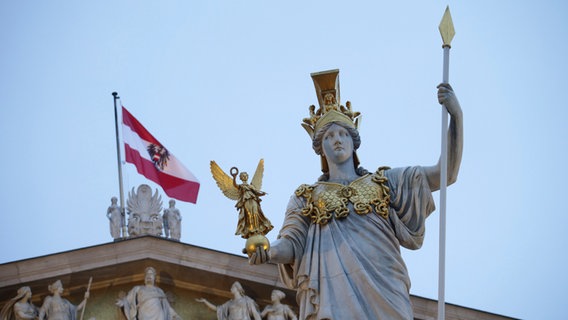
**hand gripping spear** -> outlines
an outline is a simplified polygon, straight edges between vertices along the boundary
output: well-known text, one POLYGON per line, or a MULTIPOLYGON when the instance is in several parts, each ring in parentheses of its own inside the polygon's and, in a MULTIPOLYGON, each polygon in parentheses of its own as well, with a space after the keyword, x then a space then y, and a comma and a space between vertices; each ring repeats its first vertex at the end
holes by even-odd
MULTIPOLYGON (((447 134, 448 113, 445 107, 442 110, 442 126, 441 159, 440 192, 440 211, 439 244, 439 270, 438 293, 438 320, 445 320, 445 264, 446 220, 446 201, 447 179, 447 150, 448 132, 447 134)), ((449 79, 449 53, 451 46, 450 44, 455 34, 454 28, 449 8, 448 5, 439 26, 439 30, 443 41, 443 83, 448 83, 449 79)))

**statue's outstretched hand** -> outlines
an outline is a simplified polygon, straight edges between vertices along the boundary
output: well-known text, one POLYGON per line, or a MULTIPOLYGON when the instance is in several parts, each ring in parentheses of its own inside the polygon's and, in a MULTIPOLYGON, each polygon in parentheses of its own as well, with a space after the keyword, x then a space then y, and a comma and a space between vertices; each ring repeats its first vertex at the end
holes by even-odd
POLYGON ((437 86, 438 90, 437 94, 439 103, 445 106, 450 115, 455 115, 461 112, 461 108, 453 89, 450 84, 446 83, 442 83, 437 86))
POLYGON ((262 264, 270 261, 270 256, 269 251, 264 249, 261 245, 256 248, 256 251, 251 254, 249 258, 249 264, 254 265, 262 264))

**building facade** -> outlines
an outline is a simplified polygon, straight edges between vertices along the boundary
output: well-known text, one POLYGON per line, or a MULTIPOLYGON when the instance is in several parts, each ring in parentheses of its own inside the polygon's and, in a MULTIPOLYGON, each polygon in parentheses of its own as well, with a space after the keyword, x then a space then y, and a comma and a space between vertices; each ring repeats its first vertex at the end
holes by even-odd
MULTIPOLYGON (((112 320, 126 319, 121 308, 116 305, 116 301, 136 286, 144 284, 145 271, 146 267, 153 267, 157 272, 156 286, 163 290, 170 304, 182 319, 217 319, 217 314, 195 299, 204 298, 216 305, 220 305, 233 298, 230 288, 235 281, 241 283, 246 295, 255 300, 261 310, 271 303, 271 294, 274 288, 284 292, 286 296, 282 301, 297 312, 294 291, 286 288, 279 279, 277 266, 273 264, 250 266, 245 256, 240 256, 203 248, 164 238, 148 235, 54 254, 7 263, 0 265, 0 307, 16 296, 17 290, 23 286, 31 287, 32 294, 31 302, 39 308, 50 293, 47 287, 59 279, 64 286, 62 297, 77 305, 82 301, 91 277, 90 295, 85 308, 83 320, 112 320)), ((472 319, 502 320, 511 318, 454 305, 446 304, 446 320, 465 320, 472 319)), ((436 319, 437 301, 411 296, 416 320, 436 319)))

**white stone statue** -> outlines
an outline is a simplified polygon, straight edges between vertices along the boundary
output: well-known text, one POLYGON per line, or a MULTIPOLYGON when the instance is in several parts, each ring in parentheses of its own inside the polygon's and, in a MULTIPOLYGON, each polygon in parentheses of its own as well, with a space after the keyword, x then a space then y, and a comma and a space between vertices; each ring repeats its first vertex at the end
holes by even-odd
POLYGON ((181 222, 182 218, 179 209, 175 208, 175 200, 171 199, 169 202, 169 208, 163 210, 163 220, 165 236, 172 239, 179 241, 181 236, 181 222))
POLYGON ((111 204, 107 210, 107 218, 109 219, 110 231, 111 235, 115 240, 121 238, 121 230, 123 222, 123 218, 122 213, 120 207, 117 203, 118 199, 115 197, 111 197, 111 204))
POLYGON ((152 266, 145 269, 145 285, 136 286, 129 291, 127 295, 117 300, 115 304, 122 309, 127 320, 173 320, 181 318, 170 305, 164 292, 155 285, 156 279, 156 271, 152 266))
POLYGON ((266 317, 267 320, 297 320, 297 316, 289 306, 281 303, 281 300, 285 298, 284 292, 277 290, 273 290, 271 296, 272 304, 265 307, 261 314, 261 317, 266 317))
POLYGON ((25 286, 18 289, 16 297, 13 298, 5 304, 0 312, 0 320, 16 320, 33 319, 37 319, 38 315, 38 308, 32 304, 30 300, 32 295, 30 287, 25 286))
MULTIPOLYGON (((434 209, 432 193, 440 188, 440 161, 435 165, 394 168, 382 167, 372 173, 360 167, 356 152, 361 142, 357 127, 359 112, 352 112, 350 102, 340 106, 338 80, 328 79, 331 72, 312 74, 321 108, 316 112, 314 106, 310 106, 311 117, 304 119, 303 125, 311 137, 314 151, 321 157, 323 175, 317 182, 300 186, 291 197, 278 238, 266 252, 261 246, 248 258, 251 265, 270 261, 278 264, 281 280, 288 286, 297 290, 300 319, 414 319, 409 293, 410 279, 400 251, 400 246, 410 249, 421 248, 425 232, 425 220, 434 209), (320 81, 319 76, 328 78, 320 81)), ((438 86, 438 100, 451 116, 448 132, 448 185, 456 181, 462 156, 463 142, 462 110, 452 89, 447 83, 438 86)), ((378 154, 389 151, 379 141, 389 139, 386 131, 374 147, 378 154)))
POLYGON ((150 186, 143 184, 138 187, 137 192, 134 191, 134 187, 130 193, 127 202, 127 208, 129 216, 128 223, 128 230, 130 238, 144 235, 162 236, 163 220, 160 212, 162 209, 162 201, 157 189, 153 196, 150 186))
POLYGON ((196 301, 204 303, 210 310, 216 311, 218 320, 262 320, 256 302, 245 294, 244 290, 239 282, 234 282, 231 288, 231 292, 234 298, 221 305, 217 306, 211 303, 204 298, 196 299, 196 301))
POLYGON ((89 291, 86 292, 83 301, 77 307, 67 300, 61 297, 63 290, 62 281, 58 280, 47 287, 52 294, 52 296, 47 296, 44 301, 39 311, 39 320, 77 320, 79 311, 84 308, 89 297, 89 291))

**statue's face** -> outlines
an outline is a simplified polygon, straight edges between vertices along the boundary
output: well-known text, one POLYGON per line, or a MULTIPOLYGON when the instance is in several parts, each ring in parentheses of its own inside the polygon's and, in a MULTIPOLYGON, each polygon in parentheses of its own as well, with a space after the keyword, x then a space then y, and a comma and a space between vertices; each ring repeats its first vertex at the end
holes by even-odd
POLYGON ((55 293, 62 294, 64 289, 61 283, 62 282, 57 281, 52 285, 52 289, 53 293, 55 293))
POLYGON ((240 285, 236 284, 238 283, 233 283, 233 285, 231 287, 231 291, 236 297, 236 295, 241 293, 241 289, 240 285))
POLYGON ((322 146, 323 152, 325 156, 329 162, 339 164, 343 163, 351 158, 353 154, 354 149, 353 140, 347 129, 346 129, 339 125, 333 123, 328 129, 323 136, 322 146))
POLYGON ((154 273, 150 271, 147 271, 145 277, 145 284, 149 285, 153 285, 155 282, 155 277, 156 277, 154 273))
POLYGON ((154 235, 161 235, 162 222, 162 218, 159 212, 145 212, 135 212, 131 213, 129 220, 129 233, 134 236, 147 234, 154 235))

